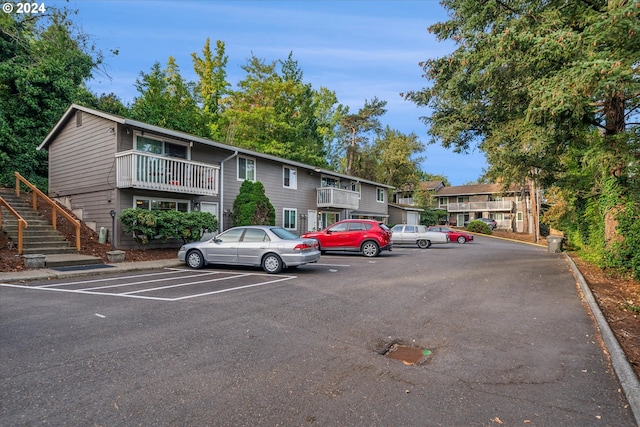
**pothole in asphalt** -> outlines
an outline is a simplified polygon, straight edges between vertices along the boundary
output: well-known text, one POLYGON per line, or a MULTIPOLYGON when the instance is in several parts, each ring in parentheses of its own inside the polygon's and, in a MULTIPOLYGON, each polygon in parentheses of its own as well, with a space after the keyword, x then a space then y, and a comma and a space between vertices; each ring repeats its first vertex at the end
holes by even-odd
POLYGON ((403 345, 398 343, 392 343, 382 354, 386 357, 391 359, 400 361, 407 365, 418 365, 425 362, 433 352, 431 350, 403 345))

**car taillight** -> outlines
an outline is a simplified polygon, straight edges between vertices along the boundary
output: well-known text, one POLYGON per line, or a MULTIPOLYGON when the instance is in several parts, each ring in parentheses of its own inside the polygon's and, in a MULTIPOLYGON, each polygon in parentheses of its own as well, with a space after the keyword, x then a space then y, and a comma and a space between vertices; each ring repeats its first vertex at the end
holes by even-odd
POLYGON ((297 245, 292 249, 296 250, 304 251, 306 250, 310 250, 318 247, 318 243, 314 241, 313 245, 311 245, 307 243, 301 243, 297 245))

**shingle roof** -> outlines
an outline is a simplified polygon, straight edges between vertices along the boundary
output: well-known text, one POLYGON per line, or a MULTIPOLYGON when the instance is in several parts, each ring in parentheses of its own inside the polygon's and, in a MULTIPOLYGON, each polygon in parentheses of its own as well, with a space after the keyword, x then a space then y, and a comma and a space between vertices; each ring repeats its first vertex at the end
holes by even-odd
POLYGON ((326 169, 317 167, 299 162, 286 159, 275 156, 224 144, 208 139, 177 131, 122 117, 91 108, 75 104, 71 104, 67 110, 37 148, 37 150, 47 149, 49 145, 63 128, 66 121, 70 119, 77 110, 85 112, 123 125, 127 125, 149 131, 203 144, 231 151, 236 151, 240 153, 246 154, 287 164, 342 178, 365 183, 389 189, 396 188, 393 186, 376 182, 326 169))
MULTIPOLYGON (((499 194, 506 193, 503 184, 474 184, 470 185, 457 186, 443 187, 434 193, 439 196, 475 195, 480 194, 499 194)), ((506 192, 519 192, 521 187, 515 184, 510 186, 506 192)))

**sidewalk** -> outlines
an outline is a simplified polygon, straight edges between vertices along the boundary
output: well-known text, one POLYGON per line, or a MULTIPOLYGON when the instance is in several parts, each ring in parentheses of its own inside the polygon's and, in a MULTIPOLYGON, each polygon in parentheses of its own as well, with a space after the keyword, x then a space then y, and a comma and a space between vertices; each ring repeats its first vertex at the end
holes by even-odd
POLYGON ((171 259, 137 262, 129 262, 72 267, 60 268, 52 269, 54 268, 31 269, 15 272, 0 272, 0 282, 14 282, 56 279, 101 274, 111 274, 123 272, 136 271, 173 267, 184 266, 176 257, 171 259))

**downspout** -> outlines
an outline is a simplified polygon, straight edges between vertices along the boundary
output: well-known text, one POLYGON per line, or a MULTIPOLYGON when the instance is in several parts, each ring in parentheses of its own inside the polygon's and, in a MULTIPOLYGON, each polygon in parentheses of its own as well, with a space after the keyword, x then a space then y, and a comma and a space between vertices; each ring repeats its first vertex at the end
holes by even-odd
POLYGON ((224 165, 225 163, 238 155, 238 149, 234 153, 221 161, 220 178, 220 195, 219 218, 219 232, 224 231, 224 207, 223 209, 224 203, 224 165))

